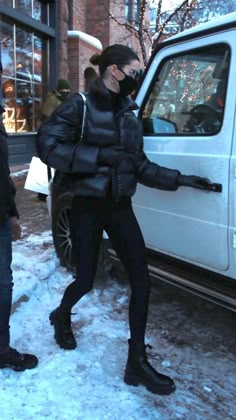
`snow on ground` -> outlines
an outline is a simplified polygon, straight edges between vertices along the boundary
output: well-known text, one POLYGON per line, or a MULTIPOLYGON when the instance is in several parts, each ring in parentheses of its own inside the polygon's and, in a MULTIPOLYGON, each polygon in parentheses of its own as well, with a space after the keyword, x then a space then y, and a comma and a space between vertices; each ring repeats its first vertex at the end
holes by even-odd
POLYGON ((203 307, 209 322, 214 324, 215 331, 210 330, 206 320, 201 320, 202 312, 194 313, 193 306, 181 306, 181 301, 167 291, 164 298, 161 298, 158 291, 154 291, 151 300, 147 341, 154 347, 150 351, 152 364, 158 369, 174 378, 178 390, 170 396, 153 395, 141 386, 137 387, 129 387, 123 381, 123 375, 127 354, 128 325, 127 316, 129 290, 125 281, 114 279, 111 274, 104 279, 97 279, 94 290, 82 299, 74 309, 73 324, 79 348, 72 351, 64 351, 56 345, 48 318, 49 312, 58 305, 64 289, 72 280, 71 275, 61 268, 55 255, 50 232, 44 232, 39 235, 31 235, 13 244, 14 294, 13 313, 11 319, 11 344, 20 351, 31 352, 39 357, 39 366, 32 370, 19 373, 6 368, 0 371, 0 420, 39 420, 47 418, 51 420, 100 420, 104 419, 121 420, 157 419, 170 420, 227 420, 236 419, 235 398, 236 375, 235 370, 236 355, 232 337, 226 338, 230 330, 221 325, 221 315, 219 321, 214 321, 218 313, 225 316, 225 323, 231 321, 231 314, 210 304, 203 307), (223 332, 227 335, 223 340, 216 335, 223 332))

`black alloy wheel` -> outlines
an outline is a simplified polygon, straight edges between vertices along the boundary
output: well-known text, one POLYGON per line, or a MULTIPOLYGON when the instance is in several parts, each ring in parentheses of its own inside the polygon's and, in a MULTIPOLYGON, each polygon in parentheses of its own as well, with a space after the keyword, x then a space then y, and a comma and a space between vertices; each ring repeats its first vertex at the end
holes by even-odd
POLYGON ((70 218, 72 199, 72 194, 64 193, 57 198, 54 204, 52 214, 52 230, 53 240, 56 252, 62 266, 66 267, 69 271, 73 271, 72 256, 72 247, 70 231, 70 218))

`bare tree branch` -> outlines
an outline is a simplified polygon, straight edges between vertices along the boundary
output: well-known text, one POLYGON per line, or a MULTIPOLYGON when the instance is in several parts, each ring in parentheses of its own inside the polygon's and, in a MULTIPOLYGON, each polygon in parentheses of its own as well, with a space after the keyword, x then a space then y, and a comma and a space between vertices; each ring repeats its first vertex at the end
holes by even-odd
MULTIPOLYGON (((183 2, 171 13, 169 15, 165 21, 160 28, 160 21, 161 11, 160 6, 158 9, 159 14, 157 17, 155 32, 158 33, 158 34, 153 43, 153 49, 155 49, 156 45, 159 43, 160 39, 161 38, 166 27, 171 20, 182 10, 187 6, 188 9, 190 10, 194 7, 197 2, 197 0, 183 0, 183 2)), ((162 3, 162 0, 160 0, 159 5, 162 3)), ((181 21, 182 23, 182 18, 181 21)))
POLYGON ((144 26, 144 22, 145 14, 148 2, 147 0, 141 0, 140 9, 139 23, 138 28, 139 26, 138 32, 139 36, 139 40, 141 48, 143 60, 145 65, 146 65, 148 60, 147 56, 147 52, 146 50, 144 37, 143 35, 145 30, 144 26))
POLYGON ((124 22, 120 20, 112 13, 110 11, 103 3, 104 8, 108 14, 109 16, 116 24, 125 28, 139 40, 143 61, 146 66, 148 60, 146 43, 146 39, 148 39, 150 46, 152 42, 152 40, 151 35, 149 31, 149 27, 146 27, 145 22, 145 14, 148 7, 148 0, 141 0, 140 7, 140 12, 138 21, 132 20, 133 23, 125 22, 124 22))

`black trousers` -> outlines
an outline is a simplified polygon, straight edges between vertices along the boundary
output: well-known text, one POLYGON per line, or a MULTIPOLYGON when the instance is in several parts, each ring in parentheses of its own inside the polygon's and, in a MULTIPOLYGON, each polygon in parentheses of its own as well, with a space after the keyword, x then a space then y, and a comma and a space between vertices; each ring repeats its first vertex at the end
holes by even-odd
POLYGON ((8 347, 10 340, 10 329, 9 324, 12 301, 13 278, 12 273, 11 265, 12 259, 12 237, 11 224, 9 220, 4 223, 0 223, 0 350, 4 350, 8 347))
POLYGON ((92 289, 97 266, 100 245, 102 240, 103 230, 106 231, 116 252, 127 271, 131 289, 131 295, 129 307, 129 313, 130 335, 132 341, 139 342, 144 342, 145 331, 146 327, 150 288, 150 280, 144 253, 145 246, 142 234, 132 208, 131 199, 125 199, 119 202, 109 199, 83 198, 77 197, 73 199, 71 215, 71 233, 73 253, 76 270, 76 279, 67 287, 61 302, 61 307, 65 310, 70 310, 79 300, 83 296, 92 289))

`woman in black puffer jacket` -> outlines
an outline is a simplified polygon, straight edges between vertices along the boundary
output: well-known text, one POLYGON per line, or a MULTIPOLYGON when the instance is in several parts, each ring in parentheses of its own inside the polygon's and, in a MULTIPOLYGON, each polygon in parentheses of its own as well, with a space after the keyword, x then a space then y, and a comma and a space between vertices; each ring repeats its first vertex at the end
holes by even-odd
POLYGON ((106 231, 116 251, 128 273, 131 289, 129 312, 130 338, 128 359, 125 374, 125 383, 136 385, 140 382, 153 392, 160 394, 169 394, 175 390, 175 384, 170 378, 157 372, 147 360, 145 349, 145 333, 149 301, 150 281, 144 254, 145 247, 143 238, 132 208, 131 197, 135 193, 137 182, 160 189, 175 191, 182 185, 203 189, 207 182, 199 177, 181 175, 179 171, 161 167, 149 161, 144 153, 141 124, 133 112, 137 107, 134 101, 128 96, 136 89, 140 73, 140 62, 136 54, 128 47, 116 44, 105 49, 99 57, 100 78, 95 81, 86 95, 86 119, 82 140, 80 137, 84 108, 81 95, 75 94, 61 105, 50 118, 43 122, 38 134, 37 141, 38 153, 43 162, 64 173, 67 184, 73 195, 71 218, 71 230, 72 246, 76 268, 76 279, 67 287, 59 307, 50 314, 50 320, 55 330, 55 338, 60 347, 71 350, 77 346, 71 327, 70 315, 73 306, 87 293, 92 289, 103 231, 106 231))

